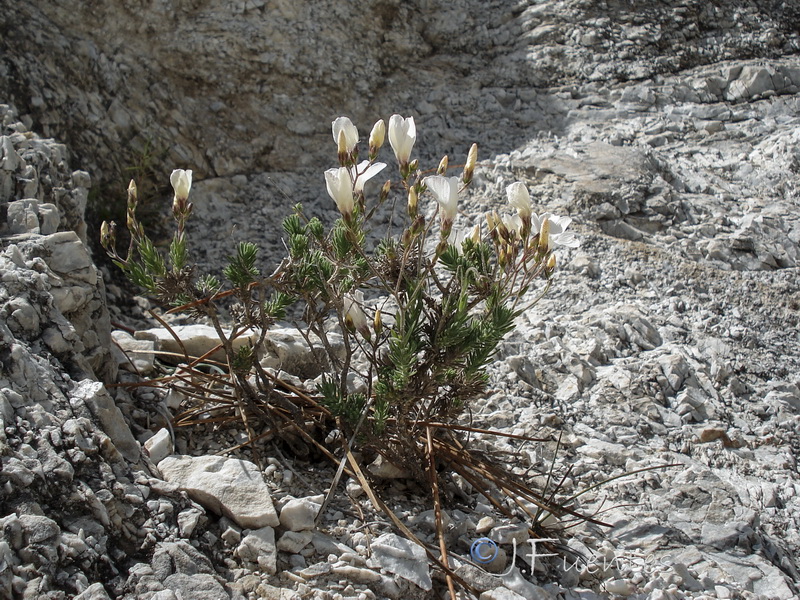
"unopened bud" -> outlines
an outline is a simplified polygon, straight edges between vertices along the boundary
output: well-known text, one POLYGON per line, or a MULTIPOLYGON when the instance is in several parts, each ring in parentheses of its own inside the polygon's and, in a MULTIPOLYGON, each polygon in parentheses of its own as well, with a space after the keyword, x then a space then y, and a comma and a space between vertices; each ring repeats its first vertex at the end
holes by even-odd
POLYGON ((441 160, 437 169, 437 174, 440 175, 445 175, 448 167, 448 157, 446 154, 441 160))
POLYGON ((379 197, 379 202, 382 203, 386 201, 389 195, 391 187, 391 181, 387 179, 381 189, 379 197))
POLYGON ((465 164, 463 176, 463 181, 465 185, 469 184, 472 181, 473 175, 477 160, 477 144, 473 143, 469 150, 467 160, 465 164))
POLYGON ((339 133, 337 141, 337 145, 338 159, 341 166, 347 166, 349 162, 349 154, 348 150, 347 139, 344 129, 341 129, 339 133))
POLYGON ((419 164, 419 159, 415 159, 409 163, 408 168, 409 174, 413 173, 418 170, 419 164))
POLYGON ((549 243, 549 236, 550 222, 548 218, 545 218, 542 222, 540 228, 538 244, 538 248, 539 252, 543 254, 548 251, 549 243))
POLYGON ((409 189, 407 206, 409 217, 413 220, 417 215, 418 196, 415 185, 409 189))
POLYGON ((381 310, 377 309, 374 316, 373 325, 374 330, 376 335, 380 335, 383 329, 382 317, 381 310))
POLYGON ((385 139, 386 129, 385 122, 381 119, 376 122, 373 127, 369 137, 369 156, 370 160, 374 160, 383 144, 385 139))
POLYGON ((493 217, 495 220, 495 227, 497 232, 499 236, 502 240, 507 241, 512 238, 511 234, 502 219, 494 212, 493 217))
POLYGON ((103 221, 101 225, 101 245, 107 252, 111 252, 115 248, 116 226, 114 222, 103 221))
POLYGON ((128 199, 128 208, 135 208, 137 204, 138 198, 137 191, 137 187, 134 180, 132 179, 129 184, 127 191, 128 199))
POLYGON ((475 224, 472 231, 470 238, 475 244, 479 244, 481 237, 481 231, 480 226, 479 224, 475 224))
POLYGON ((548 259, 545 268, 545 275, 548 277, 552 276, 556 268, 556 259, 555 254, 551 254, 548 259))

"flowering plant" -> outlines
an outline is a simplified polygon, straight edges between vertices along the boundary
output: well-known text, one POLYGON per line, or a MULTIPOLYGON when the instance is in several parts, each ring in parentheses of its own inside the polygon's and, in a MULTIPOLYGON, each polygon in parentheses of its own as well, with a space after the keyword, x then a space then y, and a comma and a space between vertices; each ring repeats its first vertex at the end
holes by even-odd
POLYGON ((342 216, 328 227, 298 204, 283 224, 289 255, 268 278, 257 267, 257 246, 242 242, 224 272, 231 288, 223 293, 221 281, 210 275, 199 277, 188 264, 184 225, 190 214, 191 171, 174 170, 171 179, 175 193, 172 211, 178 227, 169 249, 169 268, 136 219, 136 186, 129 187, 128 216, 131 244, 125 257, 116 252, 114 224, 102 224, 102 245, 129 277, 163 302, 211 318, 227 358, 228 387, 252 439, 258 417, 276 434, 298 438, 333 458, 339 453, 324 443, 332 429, 343 433, 341 453, 350 473, 369 489, 369 483, 351 449, 356 445, 365 460, 378 457, 429 483, 437 508, 439 503, 437 462, 445 462, 505 512, 503 503, 490 495, 490 485, 515 496, 520 507, 528 513, 530 502, 557 515, 565 510, 528 489, 506 483, 500 470, 488 471, 465 451, 461 434, 473 430, 463 422, 471 401, 481 396, 487 383, 486 369, 504 336, 513 328, 515 318, 549 289, 556 266, 555 248, 578 246, 574 235, 566 231, 571 220, 546 213, 535 215, 526 185, 514 182, 506 191, 515 215, 487 214, 484 222, 459 229, 458 198, 472 181, 477 160, 477 145, 471 146, 461 173, 451 175, 447 156, 441 160, 435 174, 427 174, 411 156, 417 135, 414 118, 392 115, 388 127, 380 119, 369 133, 368 159, 358 162, 358 129, 343 116, 331 123, 339 164, 323 173, 327 191, 342 216), (234 350, 233 340, 246 329, 260 330, 262 343, 270 326, 294 303, 300 303, 304 318, 297 324, 306 340, 319 339, 329 366, 313 397, 296 389, 292 395, 277 393, 278 383, 258 361, 255 349, 234 350), (404 225, 381 238, 374 246, 367 241, 394 187, 405 199, 404 225), (386 181, 368 201, 368 183, 388 166, 376 160, 387 136, 399 168, 399 181, 386 181), (216 307, 221 298, 232 296, 238 303, 234 330, 226 334, 216 307), (532 301, 527 292, 537 285, 532 301))

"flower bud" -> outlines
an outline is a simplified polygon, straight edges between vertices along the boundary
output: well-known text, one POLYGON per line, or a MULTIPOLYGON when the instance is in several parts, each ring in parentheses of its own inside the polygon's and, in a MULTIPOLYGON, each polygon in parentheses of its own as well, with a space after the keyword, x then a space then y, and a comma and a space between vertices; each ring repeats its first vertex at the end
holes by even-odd
POLYGON ((550 222, 549 218, 544 218, 541 223, 540 227, 538 244, 538 248, 539 252, 543 254, 547 252, 549 248, 549 242, 550 222))
POLYGON ((352 331, 357 331, 363 335, 366 339, 370 339, 371 333, 367 321, 366 315, 361 306, 363 302, 363 292, 356 291, 352 294, 345 294, 344 299, 344 318, 346 327, 352 331))
POLYGON ((357 157, 357 145, 359 138, 358 131, 356 127, 348 117, 339 117, 332 122, 332 132, 334 141, 337 143, 337 149, 341 166, 346 166, 354 163, 357 157))
POLYGON ((481 237, 481 231, 480 224, 475 224, 471 233, 470 238, 475 244, 479 244, 481 237))
POLYGON ((445 175, 448 167, 448 157, 446 154, 441 160, 437 169, 437 174, 440 175, 445 175))
POLYGON ((387 179, 381 189, 379 197, 379 203, 382 203, 386 201, 389 195, 391 187, 391 181, 387 179))
POLYGON ((473 175, 477 160, 477 144, 473 143, 469 150, 467 160, 464 168, 463 177, 463 181, 465 185, 469 184, 472 181, 473 175))
POLYGON ((548 259, 545 268, 544 272, 546 277, 551 277, 554 272, 556 268, 556 258, 555 254, 551 254, 548 259))
POLYGON ((376 334, 376 335, 380 335, 383 330, 382 315, 381 310, 377 308, 373 321, 373 328, 376 334))
POLYGON ((341 166, 347 166, 349 163, 349 153, 347 149, 347 138, 344 130, 340 130, 337 145, 338 159, 341 166))
POLYGON ((129 184, 127 191, 128 199, 128 208, 130 209, 136 207, 138 199, 137 188, 135 181, 132 179, 129 184))
POLYGON ((116 239, 116 226, 114 222, 103 221, 101 225, 101 245, 106 251, 110 253, 114 250, 116 239))
POLYGON ((381 118, 374 124, 369 137, 369 156, 370 160, 374 160, 383 144, 385 139, 386 128, 385 123, 381 118))
POLYGON ((388 129, 388 135, 390 144, 394 152, 401 169, 401 174, 405 171, 404 177, 409 173, 407 169, 413 146, 416 140, 416 130, 413 117, 404 118, 397 113, 390 118, 388 129))
POLYGON ((350 220, 354 207, 354 199, 352 182, 349 170, 345 167, 325 170, 325 175, 327 191, 336 204, 346 221, 350 220))
POLYGON ((416 186, 412 186, 409 190, 407 204, 408 214, 411 219, 414 219, 417 215, 418 195, 416 190, 416 186))
POLYGON ((175 198, 180 200, 187 201, 190 192, 192 180, 192 170, 175 169, 169 178, 174 190, 175 198))

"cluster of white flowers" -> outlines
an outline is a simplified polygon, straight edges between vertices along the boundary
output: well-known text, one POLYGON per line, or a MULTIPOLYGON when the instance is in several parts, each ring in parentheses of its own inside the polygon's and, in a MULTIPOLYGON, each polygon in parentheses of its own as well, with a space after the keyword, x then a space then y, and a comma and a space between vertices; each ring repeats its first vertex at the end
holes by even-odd
POLYGON ((570 217, 553 215, 548 212, 538 215, 532 212, 532 205, 529 191, 524 183, 516 182, 509 185, 506 190, 509 204, 518 211, 516 215, 504 219, 504 223, 508 229, 516 231, 522 237, 525 225, 529 224, 530 235, 541 235, 543 231, 547 231, 547 250, 552 250, 554 246, 563 246, 573 248, 579 247, 579 241, 572 232, 565 232, 572 220, 570 217))
MULTIPOLYGON (((457 216, 459 194, 471 181, 477 158, 477 145, 471 146, 462 176, 446 177, 448 162, 446 155, 441 161, 436 175, 419 178, 417 160, 411 161, 411 155, 416 139, 416 126, 413 118, 395 114, 389 119, 388 128, 383 120, 375 122, 369 137, 369 160, 358 162, 359 131, 348 117, 340 117, 332 122, 332 134, 338 150, 340 166, 325 171, 326 189, 346 221, 350 224, 356 206, 364 207, 363 186, 387 167, 385 163, 375 161, 379 151, 387 137, 400 169, 400 173, 408 193, 408 212, 412 222, 416 217, 418 195, 429 190, 437 203, 441 236, 440 248, 450 244, 460 249, 467 238, 477 242, 481 239, 481 226, 476 224, 470 231, 455 231, 452 227, 457 216)), ((540 258, 551 252, 557 246, 576 248, 580 243, 573 233, 566 231, 572 219, 547 213, 537 214, 533 212, 530 194, 524 183, 516 181, 507 187, 508 204, 516 210, 516 214, 499 217, 495 211, 487 216, 490 238, 497 240, 498 227, 503 233, 503 245, 523 243, 523 248, 533 244, 540 258)), ((363 297, 358 290, 344 297, 344 313, 348 326, 357 330, 364 330, 363 297)), ((551 255, 547 265, 556 266, 551 255)), ((384 188, 388 192, 388 181, 384 188)))

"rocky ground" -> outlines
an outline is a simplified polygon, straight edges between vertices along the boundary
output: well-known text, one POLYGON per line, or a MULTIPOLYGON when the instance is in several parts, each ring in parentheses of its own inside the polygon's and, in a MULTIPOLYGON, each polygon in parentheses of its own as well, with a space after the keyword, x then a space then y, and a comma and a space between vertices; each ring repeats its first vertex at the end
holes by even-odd
MULTIPOLYGON (((447 34, 447 27, 472 27, 456 10, 426 34, 428 68, 416 73, 431 95, 402 97, 418 116, 421 157, 435 164, 441 152, 461 148, 473 134, 484 149, 474 188, 461 204, 457 228, 481 222, 486 210, 506 211, 505 186, 518 179, 528 184, 539 210, 570 215, 582 245, 576 250, 560 249, 556 283, 546 298, 525 314, 500 349, 486 397, 472 411, 476 425, 554 440, 536 445, 490 440, 525 469, 553 470, 561 498, 580 493, 575 505, 611 526, 572 524, 563 540, 586 561, 576 567, 556 557, 530 563, 530 544, 523 521, 509 523, 467 488, 449 511, 451 550, 468 557, 470 541, 487 536, 500 544, 499 558, 485 571, 463 565, 459 572, 490 600, 523 598, 552 599, 794 598, 798 595, 800 540, 800 204, 796 182, 800 159, 800 69, 790 4, 737 3, 730 11, 708 3, 659 3, 646 11, 574 1, 531 4, 507 15, 494 8, 477 38, 490 80, 448 96, 435 78, 469 64, 468 50, 447 34), (672 467, 615 478, 656 464, 672 467), (509 569, 515 540, 519 548, 516 569, 509 569)), ((127 331, 155 328, 117 280, 95 265, 83 216, 92 179, 58 142, 37 136, 30 117, 3 105, 0 138, 0 419, 0 590, 5 597, 34 599, 413 598, 442 597, 442 580, 365 500, 338 495, 315 525, 312 517, 334 472, 330 465, 305 462, 266 441, 257 448, 267 463, 264 479, 253 476, 253 456, 239 427, 170 430, 167 418, 179 409, 180 398, 151 387, 118 387, 138 379, 113 344, 134 348, 127 331)), ((268 265, 283 255, 277 223, 297 200, 324 219, 335 216, 320 175, 335 159, 330 135, 318 134, 310 152, 329 157, 309 170, 282 171, 243 163, 230 171, 205 164, 192 191, 197 209, 192 224, 201 266, 217 268, 237 237, 260 241, 268 265)), ((407 481, 386 483, 396 511, 423 539, 432 536, 424 495, 407 481)), ((289 327, 272 340, 271 354, 301 381, 310 374, 302 345, 289 327)), ((112 130, 83 125, 78 155, 113 142, 112 130)), ((154 368, 150 355, 129 353, 140 372, 154 368)), ((184 158, 209 141, 184 136, 184 158)), ((411 78, 398 69, 389 88, 400 89, 411 78)), ((155 335, 138 334, 139 351, 151 349, 155 335)), ((202 344, 200 332, 185 333, 202 344)))

